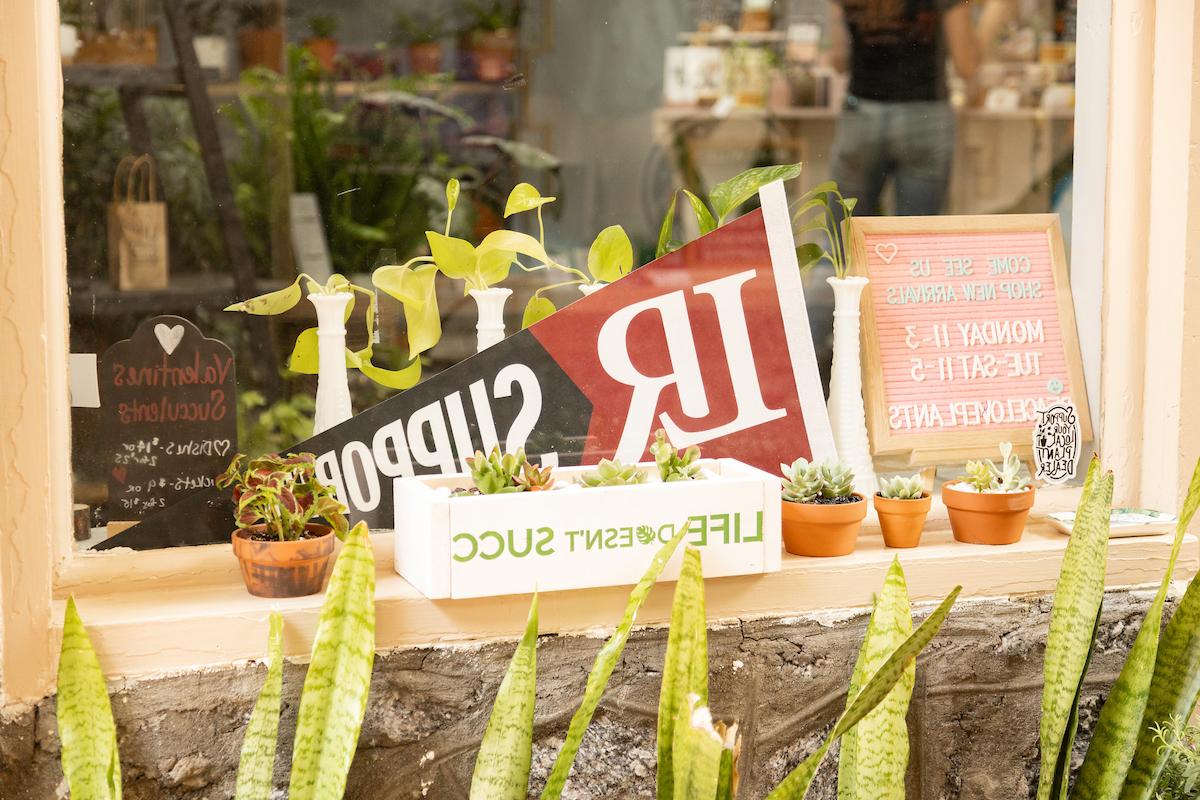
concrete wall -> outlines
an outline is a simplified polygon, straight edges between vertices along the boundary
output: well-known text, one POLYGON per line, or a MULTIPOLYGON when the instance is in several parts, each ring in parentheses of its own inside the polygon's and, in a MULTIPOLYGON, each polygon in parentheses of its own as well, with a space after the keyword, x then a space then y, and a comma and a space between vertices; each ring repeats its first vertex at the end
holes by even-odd
MULTIPOLYGON (((961 602, 920 662, 909 720, 912 742, 908 798, 1010 800, 1035 796, 1038 758, 1038 724, 1044 639, 1049 620, 1050 598, 1041 596, 1017 600, 961 602)), ((866 621, 861 613, 792 619, 748 620, 710 630, 711 702, 719 718, 740 720, 744 734, 740 797, 759 798, 815 747, 842 708, 846 687, 866 621)), ((513 645, 500 644, 468 649, 407 649, 377 659, 369 706, 346 798, 360 800, 427 797, 436 800, 466 797, 476 748, 513 645)), ((214 800, 230 798, 243 731, 265 670, 258 664, 193 673, 113 687, 126 795, 129 800, 214 800)), ((654 797, 655 721, 665 630, 637 632, 631 639, 581 748, 566 798, 654 797)), ((544 636, 539 645, 537 723, 532 790, 539 791, 580 696, 585 676, 602 641, 583 637, 544 636)), ((44 800, 53 796, 60 779, 54 701, 50 699, 0 728, 0 796, 8 800, 44 800)), ((1091 726, 1150 600, 1145 593, 1110 592, 1081 712, 1084 732, 1091 726)), ((283 731, 292 731, 304 667, 290 665, 285 674, 283 731)), ((830 757, 809 797, 835 798, 836 765, 830 757)), ((291 738, 281 741, 277 784, 283 784, 291 738)))

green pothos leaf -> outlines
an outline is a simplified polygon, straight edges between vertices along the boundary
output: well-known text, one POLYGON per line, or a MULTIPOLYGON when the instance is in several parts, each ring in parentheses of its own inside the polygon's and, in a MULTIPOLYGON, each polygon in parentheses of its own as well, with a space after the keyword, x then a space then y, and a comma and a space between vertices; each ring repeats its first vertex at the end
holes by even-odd
POLYGON ((547 317, 554 313, 556 310, 554 303, 546 297, 539 295, 534 295, 530 299, 525 308, 522 321, 522 327, 527 328, 547 317))
POLYGON ((595 280, 610 283, 629 273, 633 267, 633 248, 629 237, 620 225, 613 225, 605 228, 597 235, 589 250, 587 265, 589 272, 595 280))
POLYGON ((307 277, 302 275, 296 278, 294 282, 287 287, 227 306, 224 311, 238 311, 255 315, 273 315, 285 312, 295 307, 302 298, 301 281, 307 277))
POLYGON ((672 246, 673 227, 675 219, 677 198, 678 194, 673 193, 671 200, 660 227, 656 249, 656 258, 659 258, 676 248, 672 246))
POLYGON ((476 249, 470 242, 456 237, 446 236, 435 231, 426 231, 426 236, 434 262, 440 270, 450 278, 469 281, 476 273, 477 263, 476 249))
POLYGON ((537 189, 528 183, 522 182, 513 188, 506 202, 504 213, 505 219, 514 214, 536 209, 543 205, 554 201, 556 197, 543 197, 537 189))
POLYGON ((714 187, 709 196, 718 224, 723 223, 728 216, 760 190, 764 186, 778 180, 789 180, 798 177, 801 172, 801 164, 794 164, 751 168, 714 187))
POLYGON ((687 189, 681 189, 691 205, 696 218, 699 229, 701 235, 704 235, 716 229, 717 223, 703 200, 687 189))

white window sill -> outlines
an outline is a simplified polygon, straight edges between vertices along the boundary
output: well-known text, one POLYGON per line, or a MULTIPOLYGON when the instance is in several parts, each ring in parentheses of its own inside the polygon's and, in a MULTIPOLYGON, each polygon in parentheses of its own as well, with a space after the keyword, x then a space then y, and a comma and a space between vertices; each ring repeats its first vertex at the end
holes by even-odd
MULTIPOLYGON (((227 544, 155 553, 156 558, 194 561, 196 571, 189 579, 104 575, 104 559, 78 559, 55 609, 60 621, 67 591, 73 591, 108 675, 133 677, 229 663, 263 656, 269 610, 278 609, 285 615, 285 653, 297 657, 308 653, 324 595, 282 600, 259 599, 246 594, 227 544)), ((708 613, 711 622, 778 615, 786 616, 868 606, 894 556, 901 557, 914 601, 939 599, 960 583, 965 597, 1005 596, 1052 591, 1068 537, 1053 530, 1038 514, 1075 507, 1079 490, 1040 491, 1037 507, 1020 543, 995 548, 953 542, 943 506, 936 497, 919 548, 903 550, 885 548, 871 512, 855 552, 848 557, 819 559, 784 555, 782 570, 773 574, 711 579, 706 586, 708 613)), ((467 643, 518 637, 530 601, 526 595, 460 600, 429 601, 392 570, 391 532, 373 536, 377 565, 377 648, 467 643)), ((541 604, 542 633, 587 632, 610 628, 620 616, 628 586, 546 593, 541 604)), ((1171 534, 1110 540, 1107 586, 1123 586, 1158 582, 1169 558, 1171 534)), ((642 626, 667 622, 673 583, 657 586, 638 617, 642 626)), ((1200 564, 1200 542, 1187 535, 1176 578, 1191 576, 1200 564)))

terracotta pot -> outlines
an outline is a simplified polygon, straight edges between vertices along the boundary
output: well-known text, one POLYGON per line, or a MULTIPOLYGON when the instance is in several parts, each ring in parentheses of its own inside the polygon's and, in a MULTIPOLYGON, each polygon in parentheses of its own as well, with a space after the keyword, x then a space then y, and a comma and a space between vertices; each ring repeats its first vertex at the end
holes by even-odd
POLYGON ((886 498, 876 492, 873 498, 874 506, 877 511, 885 545, 892 548, 912 548, 918 545, 923 529, 924 523, 931 506, 931 496, 927 493, 916 499, 906 499, 886 498))
POLYGON ((506 80, 513 75, 514 67, 513 63, 516 46, 516 32, 510 29, 501 29, 493 31, 474 31, 470 37, 470 51, 476 77, 481 81, 490 82, 498 82, 506 80))
POLYGON ((282 28, 245 28, 238 32, 239 55, 241 68, 264 67, 280 73, 283 68, 283 45, 284 37, 282 28))
POLYGON ((955 540, 967 543, 997 545, 1013 544, 1021 539, 1035 496, 1035 489, 1031 487, 1021 493, 977 493, 958 490, 952 487, 958 481, 951 481, 942 484, 942 499, 947 508, 952 529, 955 540))
MULTIPOLYGON (((240 563, 243 578, 249 594, 261 597, 296 597, 315 594, 321 591, 333 552, 335 538, 331 528, 310 522, 305 530, 322 533, 319 537, 288 541, 258 541, 248 538, 243 530, 236 530, 232 535, 233 550, 240 563)), ((265 530, 264 526, 254 526, 254 530, 265 530)))
POLYGON ((847 555, 854 551, 857 538, 867 511, 867 504, 862 495, 855 493, 855 503, 833 504, 797 503, 782 500, 782 532, 786 552, 796 555, 819 557, 829 557, 847 555))
POLYGON ((305 40, 304 46, 313 56, 323 71, 331 74, 335 69, 338 50, 338 40, 331 38, 310 38, 305 40))
POLYGON ((408 62, 410 71, 414 74, 421 75, 429 75, 436 74, 442 71, 442 48, 439 42, 418 42, 409 45, 407 49, 408 62))

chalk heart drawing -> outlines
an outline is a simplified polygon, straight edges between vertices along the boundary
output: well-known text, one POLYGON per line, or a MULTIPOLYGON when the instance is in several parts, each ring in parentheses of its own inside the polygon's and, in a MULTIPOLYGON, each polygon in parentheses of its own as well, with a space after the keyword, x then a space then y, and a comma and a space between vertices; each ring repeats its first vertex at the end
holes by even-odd
POLYGON ((886 265, 890 265, 897 254, 898 248, 896 243, 877 243, 874 248, 876 254, 886 265))
POLYGON ((182 324, 177 324, 173 326, 168 326, 162 323, 155 324, 154 333, 161 346, 167 355, 171 355, 178 346, 186 333, 182 324))
POLYGON ((213 446, 218 456, 225 456, 231 450, 231 440, 227 439, 222 439, 220 440, 213 440, 213 446))

